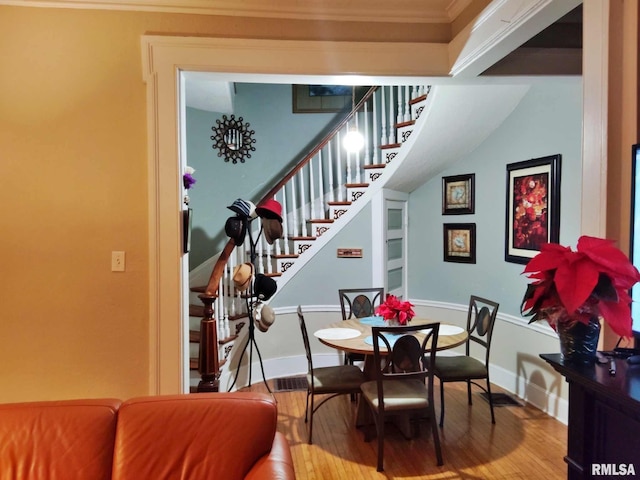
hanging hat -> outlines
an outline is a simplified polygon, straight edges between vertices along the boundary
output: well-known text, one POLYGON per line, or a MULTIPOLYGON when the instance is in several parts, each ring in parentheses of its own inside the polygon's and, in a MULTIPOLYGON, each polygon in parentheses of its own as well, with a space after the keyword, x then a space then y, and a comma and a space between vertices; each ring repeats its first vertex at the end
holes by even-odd
POLYGON ((283 232, 282 223, 278 219, 274 218, 261 218, 261 221, 265 235, 266 240, 270 246, 276 240, 283 237, 283 232))
POLYGON ((254 288, 254 294, 261 300, 267 301, 276 293, 277 289, 277 285, 276 281, 272 278, 260 273, 255 275, 254 288))
POLYGON ((256 308, 254 314, 254 321, 257 328, 262 332, 266 332, 269 328, 275 321, 275 313, 273 309, 268 304, 264 303, 260 303, 256 308))
POLYGON ((268 199, 259 205, 256 209, 258 216, 265 218, 273 218, 277 219, 282 223, 282 207, 280 203, 274 199, 268 199))
POLYGON ((242 292, 246 291, 249 287, 253 277, 254 269, 253 263, 247 262, 242 264, 238 265, 234 268, 233 277, 233 281, 236 289, 242 292))
POLYGON ((247 228, 247 217, 234 216, 236 217, 229 217, 225 224, 225 232, 227 236, 234 240, 235 246, 241 246, 243 243, 246 236, 247 228))
POLYGON ((227 207, 229 209, 241 216, 247 217, 252 219, 257 217, 256 208, 252 202, 241 199, 237 199, 233 204, 227 207))

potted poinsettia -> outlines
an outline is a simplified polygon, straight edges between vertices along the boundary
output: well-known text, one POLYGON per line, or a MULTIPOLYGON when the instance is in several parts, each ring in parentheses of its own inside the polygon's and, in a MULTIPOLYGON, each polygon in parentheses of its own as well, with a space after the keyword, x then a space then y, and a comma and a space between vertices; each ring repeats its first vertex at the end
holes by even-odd
POLYGON ((595 356, 600 328, 600 319, 607 323, 616 334, 627 337, 631 335, 631 318, 629 289, 640 280, 640 274, 624 253, 614 246, 614 241, 582 235, 578 241, 575 251, 568 247, 553 243, 544 244, 538 254, 530 260, 523 271, 533 282, 529 284, 521 304, 522 314, 531 318, 529 323, 545 319, 560 336, 562 350, 566 358, 573 356, 579 362, 590 362, 595 356), (584 335, 591 343, 583 346, 579 340, 584 335))
POLYGON ((380 316, 391 325, 395 323, 402 325, 407 325, 410 320, 416 315, 412 309, 413 305, 408 301, 402 301, 393 295, 388 295, 384 303, 377 307, 375 314, 380 316))

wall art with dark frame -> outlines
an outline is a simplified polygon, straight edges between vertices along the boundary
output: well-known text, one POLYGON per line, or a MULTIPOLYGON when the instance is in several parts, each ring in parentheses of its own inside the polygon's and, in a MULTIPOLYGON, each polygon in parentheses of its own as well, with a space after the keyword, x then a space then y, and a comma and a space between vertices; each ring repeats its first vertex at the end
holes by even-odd
POLYGON ((465 175, 446 176, 442 177, 442 215, 473 214, 475 201, 474 196, 474 192, 475 174, 463 174, 465 175))
POLYGON ((476 264, 476 223, 451 223, 443 225, 444 262, 468 263, 476 264))
POLYGON ((561 155, 558 154, 514 163, 507 165, 506 188, 506 219, 505 242, 505 261, 515 263, 525 264, 540 251, 541 245, 549 242, 558 243, 560 226, 560 199, 561 155))

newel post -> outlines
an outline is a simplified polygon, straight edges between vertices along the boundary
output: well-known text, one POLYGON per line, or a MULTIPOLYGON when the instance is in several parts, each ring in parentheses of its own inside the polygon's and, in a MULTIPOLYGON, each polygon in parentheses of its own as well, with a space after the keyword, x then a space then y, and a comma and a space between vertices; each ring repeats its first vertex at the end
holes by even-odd
POLYGON ((197 392, 219 392, 219 380, 220 370, 218 354, 217 323, 214 317, 213 302, 216 297, 212 295, 202 294, 198 296, 204 304, 204 316, 201 321, 200 328, 200 349, 198 367, 201 378, 197 388, 197 392))

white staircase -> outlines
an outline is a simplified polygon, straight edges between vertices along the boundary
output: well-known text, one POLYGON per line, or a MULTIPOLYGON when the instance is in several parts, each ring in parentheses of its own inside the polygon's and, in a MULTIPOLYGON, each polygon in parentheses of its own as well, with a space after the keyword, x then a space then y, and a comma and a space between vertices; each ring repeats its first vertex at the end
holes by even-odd
MULTIPOLYGON (((279 293, 286 284, 369 200, 374 192, 383 188, 387 172, 399 168, 409 139, 429 101, 430 86, 386 86, 371 89, 348 116, 262 199, 247 199, 257 204, 269 198, 276 198, 283 207, 283 238, 269 245, 260 233, 260 221, 250 222, 251 236, 257 240, 256 272, 271 276, 277 280, 279 293), (347 153, 342 146, 344 135, 355 126, 365 137, 365 146, 360 153, 347 153)), ((193 288, 192 305, 201 305, 197 294, 205 292, 216 297, 213 306, 216 325, 218 357, 220 361, 221 379, 236 374, 228 369, 235 350, 244 349, 247 339, 246 300, 233 288, 232 273, 236 265, 248 261, 247 239, 241 247, 235 248, 227 257, 223 268, 213 269, 207 287, 193 288)), ((192 358, 198 354, 200 338, 197 327, 203 315, 198 307, 192 307, 193 316, 190 321, 192 345, 190 351, 192 358)), ((203 268, 199 268, 190 280, 190 285, 202 284, 203 268)), ((201 377, 193 370, 192 385, 196 385, 201 377)), ((209 262, 204 269, 211 273, 213 263, 209 262)), ((221 382, 220 390, 226 390, 226 382, 221 382)), ((192 360, 192 370, 197 367, 192 360)))

